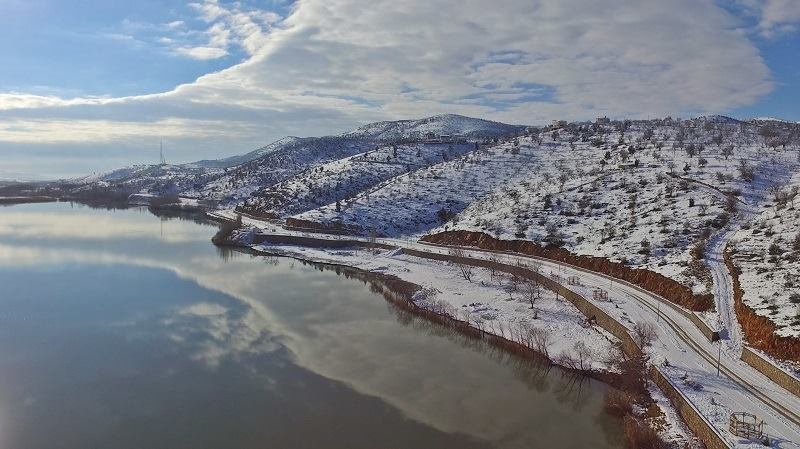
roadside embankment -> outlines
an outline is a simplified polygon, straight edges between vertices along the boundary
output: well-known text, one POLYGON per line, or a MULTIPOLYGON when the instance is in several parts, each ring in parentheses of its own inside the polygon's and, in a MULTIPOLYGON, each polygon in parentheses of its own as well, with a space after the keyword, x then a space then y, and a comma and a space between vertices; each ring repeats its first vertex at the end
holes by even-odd
POLYGON ((732 254, 733 248, 729 245, 724 252, 725 263, 732 277, 734 294, 735 311, 745 339, 751 346, 779 359, 795 362, 800 362, 800 338, 779 336, 776 333, 776 325, 767 318, 759 315, 751 308, 746 305, 743 300, 744 291, 739 280, 740 271, 733 261, 732 254))
POLYGON ((494 238, 484 233, 467 231, 446 231, 441 233, 425 236, 420 239, 425 242, 457 246, 473 246, 481 249, 507 251, 530 255, 549 259, 598 272, 629 282, 690 310, 700 312, 710 310, 713 306, 713 294, 694 294, 691 289, 668 277, 648 270, 631 268, 621 263, 611 261, 602 257, 576 255, 563 248, 550 246, 543 247, 533 242, 524 240, 502 240, 494 238))

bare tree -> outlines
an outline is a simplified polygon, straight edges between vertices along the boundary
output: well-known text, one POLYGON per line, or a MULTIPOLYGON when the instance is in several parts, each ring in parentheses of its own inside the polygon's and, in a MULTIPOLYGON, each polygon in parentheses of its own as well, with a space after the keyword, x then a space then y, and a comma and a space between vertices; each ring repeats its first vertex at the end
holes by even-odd
POLYGON ((488 269, 490 274, 490 278, 493 282, 497 276, 498 278, 498 270, 495 264, 499 264, 500 263, 500 259, 496 255, 492 255, 487 259, 490 263, 488 269))
POLYGON ((722 149, 721 153, 727 162, 728 158, 734 154, 734 149, 733 145, 728 145, 722 149))
POLYGON ((535 348, 538 352, 542 354, 549 359, 549 347, 552 343, 550 334, 548 330, 543 328, 533 327, 529 329, 529 336, 532 341, 535 348))
POLYGON ((764 146, 767 146, 770 142, 770 141, 778 136, 778 132, 770 125, 768 124, 761 127, 758 132, 763 139, 764 146))
POLYGON ((755 177, 755 169, 751 166, 749 164, 746 159, 740 159, 740 164, 738 170, 742 179, 748 182, 752 182, 755 177))
POLYGON ((570 179, 570 176, 566 173, 561 173, 558 177, 558 179, 560 187, 560 191, 563 192, 565 183, 570 179))
POLYGON ((589 371, 592 365, 591 358, 591 350, 581 341, 575 343, 570 351, 563 352, 559 357, 559 364, 560 364, 576 371, 585 372, 589 371))
POLYGON ((540 299, 541 292, 541 288, 540 284, 537 279, 528 279, 524 285, 523 290, 527 299, 530 303, 532 309, 534 309, 536 300, 540 299))
POLYGON ((462 276, 469 282, 473 282, 471 281, 473 274, 473 266, 465 264, 458 264, 458 266, 462 276))
POLYGON ((654 326, 649 322, 637 322, 633 328, 633 338, 638 347, 643 350, 651 345, 657 336, 654 326))
MULTIPOLYGON (((470 280, 472 279, 474 267, 462 261, 457 261, 455 262, 459 269, 462 277, 469 282, 473 282, 470 280)), ((450 253, 455 257, 464 259, 466 256, 463 250, 459 249, 454 249, 450 253)))
POLYGON ((537 277, 541 275, 542 265, 540 262, 536 261, 530 265, 530 269, 537 277))

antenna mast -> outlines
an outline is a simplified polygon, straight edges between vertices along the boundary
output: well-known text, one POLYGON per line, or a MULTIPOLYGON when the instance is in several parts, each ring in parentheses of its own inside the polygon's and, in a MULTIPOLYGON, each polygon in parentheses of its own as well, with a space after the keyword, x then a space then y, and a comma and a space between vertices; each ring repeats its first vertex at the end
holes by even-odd
POLYGON ((163 151, 163 139, 161 139, 160 144, 160 165, 166 165, 166 163, 163 151))

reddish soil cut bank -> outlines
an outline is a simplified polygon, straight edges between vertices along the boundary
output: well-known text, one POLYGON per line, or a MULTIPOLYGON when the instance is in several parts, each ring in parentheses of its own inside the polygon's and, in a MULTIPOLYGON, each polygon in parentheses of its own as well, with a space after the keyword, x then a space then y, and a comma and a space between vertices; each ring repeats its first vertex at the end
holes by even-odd
POLYGON ((724 251, 724 261, 731 275, 733 284, 735 311, 746 341, 755 348, 761 350, 774 357, 795 362, 800 362, 800 338, 780 336, 776 335, 776 325, 766 317, 758 315, 754 310, 746 305, 743 300, 743 290, 739 279, 740 269, 733 263, 730 246, 724 251))
POLYGON ((430 243, 461 246, 472 246, 483 249, 515 252, 564 262, 568 264, 606 274, 631 283, 669 300, 690 310, 700 312, 713 309, 713 294, 694 295, 691 289, 670 278, 649 270, 632 268, 620 263, 610 261, 602 257, 576 255, 563 248, 552 246, 541 246, 531 241, 519 240, 500 240, 481 232, 459 231, 447 231, 441 233, 425 236, 421 240, 430 243))

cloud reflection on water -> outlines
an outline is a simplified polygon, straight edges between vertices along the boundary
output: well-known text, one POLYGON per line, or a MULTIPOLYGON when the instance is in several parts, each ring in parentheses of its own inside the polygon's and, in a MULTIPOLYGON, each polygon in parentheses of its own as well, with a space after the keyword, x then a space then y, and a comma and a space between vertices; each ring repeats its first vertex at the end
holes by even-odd
MULTIPOLYGON (((34 208, 34 212, 0 210, 0 267, 24 265, 41 269, 70 263, 127 265, 167 270, 210 291, 225 294, 242 306, 234 307, 202 300, 177 308, 161 322, 172 342, 191 351, 192 358, 213 371, 226 362, 247 364, 252 356, 269 354, 285 346, 298 366, 347 385, 365 395, 380 398, 412 419, 449 433, 460 433, 512 447, 535 447, 561 440, 565 424, 586 430, 569 437, 580 445, 602 447, 598 438, 611 425, 601 411, 596 387, 576 386, 555 371, 547 376, 526 364, 443 329, 397 311, 379 299, 360 283, 290 261, 260 258, 238 253, 218 253, 208 241, 213 231, 182 221, 169 221, 167 244, 147 245, 142 240, 158 241, 158 219, 130 211, 81 211, 78 219, 68 214, 52 215, 47 208, 34 208), (98 234, 84 229, 97 222, 105 229, 98 234), (133 241, 113 238, 120 235, 140 235, 133 241), (540 423, 533 432, 530 423, 540 423)), ((265 379, 267 386, 276 381, 265 379)))

